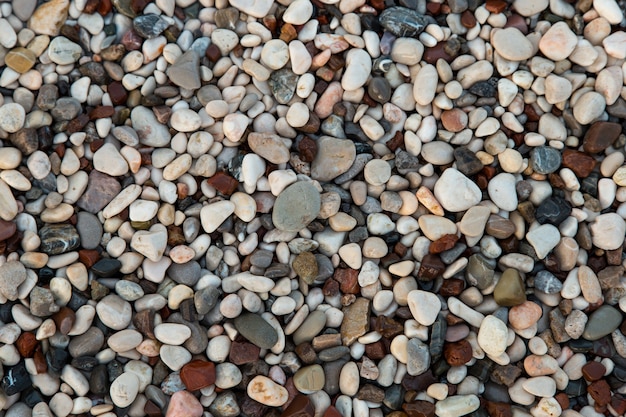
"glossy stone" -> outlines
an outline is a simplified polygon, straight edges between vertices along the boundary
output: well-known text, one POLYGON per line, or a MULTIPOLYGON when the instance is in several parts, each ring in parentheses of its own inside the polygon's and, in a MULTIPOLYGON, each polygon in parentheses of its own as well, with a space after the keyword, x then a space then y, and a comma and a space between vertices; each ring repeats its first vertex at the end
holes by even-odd
POLYGON ((425 16, 418 13, 417 11, 402 7, 391 7, 384 10, 379 17, 380 24, 389 32, 398 37, 417 37, 424 29, 429 22, 425 16))
POLYGON ((71 251, 78 248, 80 245, 80 239, 76 229, 74 226, 66 224, 53 224, 42 227, 39 232, 39 236, 41 240, 41 244, 40 249, 49 255, 57 255, 71 251))
POLYGON ((530 164, 535 172, 542 174, 549 174, 557 171, 561 164, 562 160, 560 152, 552 147, 541 146, 533 149, 531 153, 530 164))
POLYGON ((180 371, 180 377, 187 389, 187 390, 192 391, 198 390, 212 385, 215 381, 216 376, 215 373, 215 365, 211 362, 200 360, 195 360, 184 365, 180 371))
POLYGON ((570 203, 561 197, 556 196, 552 196, 545 199, 537 208, 535 214, 536 220, 541 224, 551 224, 558 227, 570 214, 572 207, 570 203))

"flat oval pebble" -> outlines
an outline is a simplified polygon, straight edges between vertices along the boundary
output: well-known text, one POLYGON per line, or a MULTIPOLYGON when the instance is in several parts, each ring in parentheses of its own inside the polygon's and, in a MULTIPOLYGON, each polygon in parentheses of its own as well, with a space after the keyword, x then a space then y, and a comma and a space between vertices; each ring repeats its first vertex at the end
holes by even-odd
POLYGON ((307 226, 319 214, 321 203, 320 195, 316 188, 310 183, 301 181, 294 184, 283 190, 274 203, 272 218, 273 223, 278 229, 289 232, 296 232, 307 226))

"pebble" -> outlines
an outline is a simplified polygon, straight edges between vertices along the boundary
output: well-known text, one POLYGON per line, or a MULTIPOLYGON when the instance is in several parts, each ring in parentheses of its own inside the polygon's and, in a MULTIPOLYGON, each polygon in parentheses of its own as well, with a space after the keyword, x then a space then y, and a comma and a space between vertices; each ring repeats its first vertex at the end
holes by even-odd
POLYGON ((460 172, 454 168, 450 168, 445 170, 436 183, 434 189, 435 196, 441 205, 447 210, 453 212, 459 212, 464 211, 476 205, 480 202, 482 193, 476 184, 460 172))
POLYGON ((577 44, 577 38, 565 22, 557 22, 542 36, 539 42, 539 50, 548 58, 554 61, 561 61, 567 58, 574 50, 577 44))
POLYGON ((288 391, 283 387, 277 384, 267 377, 260 375, 256 375, 248 384, 246 392, 250 398, 264 405, 275 407, 280 407, 288 401, 288 391))
POLYGON ((492 315, 489 315, 484 318, 480 326, 477 338, 478 343, 485 352, 493 357, 497 357, 501 355, 505 352, 507 345, 507 340, 508 336, 506 324, 496 317, 492 315))
POLYGON ((311 183, 301 181, 291 185, 282 191, 276 200, 272 216, 272 220, 275 226, 280 230, 294 232, 300 231, 316 218, 320 211, 321 201, 319 192, 311 183))

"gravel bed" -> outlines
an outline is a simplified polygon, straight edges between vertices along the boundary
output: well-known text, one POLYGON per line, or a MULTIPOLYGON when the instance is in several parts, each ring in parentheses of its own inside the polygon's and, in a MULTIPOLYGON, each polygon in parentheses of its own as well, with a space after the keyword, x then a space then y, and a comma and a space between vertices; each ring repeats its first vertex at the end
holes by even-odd
POLYGON ((14 0, 0 2, 0 417, 436 417, 618 417, 626 413, 626 290, 624 244, 626 233, 626 4, 625 0, 49 0, 14 0))

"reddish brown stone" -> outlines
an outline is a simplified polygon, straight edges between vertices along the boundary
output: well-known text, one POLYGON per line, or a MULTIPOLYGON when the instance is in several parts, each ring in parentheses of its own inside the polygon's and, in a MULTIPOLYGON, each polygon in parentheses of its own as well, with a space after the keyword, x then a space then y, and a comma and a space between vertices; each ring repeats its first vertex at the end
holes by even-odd
POLYGON ((317 359, 317 355, 313 347, 310 343, 306 342, 300 344, 295 347, 295 352, 302 361, 303 363, 308 364, 314 364, 317 359))
POLYGON ((205 54, 206 56, 209 60, 210 61, 214 63, 221 58, 221 53, 217 45, 211 43, 207 49, 205 54))
POLYGON ((229 361, 236 365, 241 365, 258 360, 260 353, 260 348, 257 346, 247 342, 238 342, 236 341, 231 343, 229 355, 229 361))
POLYGON ((0 241, 3 241, 9 238, 15 234, 17 228, 15 223, 10 221, 0 220, 0 241))
POLYGON ((70 331, 75 322, 76 316, 74 311, 67 307, 62 307, 59 311, 52 316, 52 318, 56 325, 57 330, 63 335, 67 335, 70 331))
POLYGON ((428 12, 435 16, 439 14, 440 14, 442 5, 441 3, 431 2, 427 2, 427 6, 426 7, 428 12))
MULTIPOLYGON (((442 41, 433 47, 427 48, 424 50, 423 58, 426 62, 434 65, 440 59, 442 59, 449 63, 453 60, 454 57, 448 54, 445 50, 446 42, 442 41)), ((434 4, 433 2, 428 4, 434 4)))
POLYGON ((131 0, 130 5, 133 10, 136 14, 140 14, 151 1, 149 0, 131 0))
POLYGON ((590 361, 583 366, 581 370, 584 378, 588 381, 591 382, 597 381, 603 377, 606 371, 606 367, 599 362, 594 361, 590 361))
POLYGON ((469 29, 475 27, 477 23, 473 13, 471 11, 467 10, 461 14, 461 24, 465 27, 469 29))
POLYGON ((378 316, 374 319, 374 329, 384 337, 387 338, 392 338, 404 332, 404 326, 393 319, 382 315, 378 316))
POLYGON ((590 153, 598 153, 602 152, 612 145, 618 138, 622 130, 621 125, 617 123, 597 121, 589 129, 586 134, 583 141, 583 151, 590 153))
POLYGON ((87 1, 83 9, 83 13, 88 14, 92 14, 96 12, 99 6, 100 1, 98 0, 87 0, 87 1))
POLYGON ((404 136, 401 131, 396 131, 394 135, 386 144, 387 147, 393 152, 394 152, 399 148, 404 149, 404 136))
POLYGON ((292 40, 296 39, 298 35, 298 33, 293 25, 288 23, 285 23, 281 28, 280 35, 280 39, 287 43, 288 43, 292 40))
POLYGON ((71 134, 82 131, 89 121, 89 116, 85 114, 81 114, 74 119, 70 121, 69 122, 66 127, 66 131, 70 134, 71 134))
POLYGON ((528 27, 526 23, 525 18, 518 14, 512 13, 508 18, 505 27, 512 27, 516 28, 526 35, 528 32, 528 27))
POLYGON ((162 413, 160 409, 155 403, 150 400, 148 400, 144 406, 144 412, 146 416, 151 417, 158 417, 162 416, 162 413))
POLYGON ((32 358, 34 355, 36 350, 39 345, 39 341, 37 340, 35 335, 31 332, 22 332, 16 341, 15 345, 21 357, 26 358, 32 358))
POLYGON ((308 396, 302 394, 298 394, 291 402, 288 407, 284 409, 283 414, 282 412, 281 417, 313 417, 315 414, 315 409, 308 396))
POLYGON ((33 361, 35 365, 35 368, 38 374, 41 374, 47 372, 47 363, 45 357, 40 348, 35 350, 33 357, 33 361))
POLYGON ((456 234, 446 234, 440 238, 430 244, 429 249, 430 254, 438 254, 445 251, 453 248, 457 242, 459 238, 456 234))
POLYGON ((566 149, 563 153, 563 157, 562 166, 571 169, 577 176, 581 178, 585 178, 592 172, 596 165, 596 160, 592 156, 579 151, 574 150, 570 149, 566 149))
POLYGON ((438 293, 444 297, 457 296, 462 292, 465 287, 465 281, 460 279, 455 278, 451 278, 443 281, 443 283, 438 293))
POLYGON ((445 264, 441 260, 438 255, 432 254, 426 254, 422 260, 418 273, 418 279, 422 281, 432 281, 443 273, 445 269, 445 264))
POLYGON ((317 154, 317 143, 312 139, 305 135, 298 145, 298 149, 301 159, 305 162, 312 162, 317 154))
POLYGON ((93 120, 104 118, 111 117, 115 114, 115 109, 111 106, 98 106, 89 112, 89 117, 92 121, 93 120))
POLYGON ((323 294, 326 296, 336 296, 339 292, 340 288, 339 287, 339 283, 335 280, 331 278, 325 281, 323 288, 323 294))
POLYGON ((91 268, 97 261, 101 259, 101 257, 97 250, 92 250, 82 249, 78 251, 79 255, 79 261, 84 264, 87 268, 91 268))
POLYGON ((194 391, 210 386, 214 383, 216 378, 215 371, 215 366, 212 362, 200 360, 195 360, 184 365, 180 372, 180 378, 185 385, 188 391, 194 391))
POLYGON ((379 360, 386 356, 387 352, 382 341, 379 341, 365 345, 365 353, 367 357, 373 360, 379 360))
POLYGON ((121 105, 125 104, 128 97, 128 94, 121 82, 115 81, 108 85, 108 91, 111 101, 115 105, 121 105))
POLYGON ((613 409, 616 413, 618 415, 624 415, 626 412, 626 399, 619 395, 613 395, 610 404, 613 409))
POLYGON ((435 405, 431 402, 420 400, 412 402, 403 404, 402 407, 403 409, 409 417, 435 417, 435 405))
POLYGON ((132 320, 133 324, 137 330, 145 336, 149 338, 155 339, 153 331, 155 323, 155 311, 150 309, 151 310, 143 310, 138 312, 134 315, 132 320))
POLYGON ((486 407, 488 412, 491 417, 512 417, 512 412, 511 405, 507 403, 501 402, 495 402, 487 401, 486 407))
POLYGON ((610 250, 605 251, 606 258, 607 262, 607 264, 613 266, 617 266, 621 265, 622 261, 622 253, 623 251, 621 247, 620 249, 610 250))
POLYGON ((610 402, 611 397, 611 393, 610 388, 608 384, 605 380, 599 380, 594 382, 593 382, 587 387, 587 391, 591 396, 594 400, 596 404, 602 407, 606 405, 610 402))
POLYGON ((505 1, 501 0, 487 0, 485 6, 488 11, 492 13, 497 13, 495 14, 502 13, 507 8, 507 4, 505 1))
MULTIPOLYGON (((342 417, 342 416, 337 409, 333 406, 329 406, 327 410, 325 412, 323 416, 324 417, 342 417)), ((309 414, 305 415, 308 416, 308 415, 309 414)), ((304 417, 306 416, 301 416, 304 417)))
POLYGON ((237 189, 239 182, 234 178, 228 174, 222 171, 218 171, 211 177, 207 179, 207 183, 218 191, 224 195, 230 195, 234 193, 237 189))
POLYGON ((569 399, 566 393, 562 392, 555 394, 555 398, 561 407, 562 411, 569 408, 569 399))
POLYGON ((358 294, 360 290, 358 282, 358 270, 343 268, 339 268, 335 270, 333 278, 339 283, 341 292, 345 294, 358 294))
POLYGON ((457 342, 446 342, 444 346, 444 356, 448 364, 452 366, 460 366, 465 364, 472 359, 472 348, 470 344, 467 340, 464 339, 457 342))
POLYGON ((401 383, 405 390, 410 391, 424 391, 431 385, 439 381, 433 376, 432 370, 429 370, 424 373, 420 375, 416 376, 405 375, 401 383))
POLYGON ((112 8, 112 4, 111 0, 100 0, 100 3, 98 9, 98 13, 103 16, 107 15, 111 12, 112 8))

